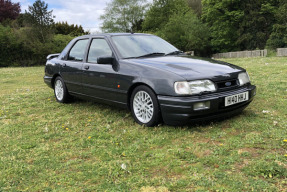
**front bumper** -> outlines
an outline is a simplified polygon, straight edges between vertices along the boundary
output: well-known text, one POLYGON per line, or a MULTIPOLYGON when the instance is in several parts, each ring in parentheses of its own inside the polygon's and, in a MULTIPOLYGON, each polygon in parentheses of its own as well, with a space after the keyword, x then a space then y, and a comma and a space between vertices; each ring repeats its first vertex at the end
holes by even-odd
POLYGON ((246 107, 247 107, 253 99, 256 94, 256 86, 252 85, 248 85, 232 90, 227 91, 196 96, 180 97, 162 96, 158 95, 158 100, 159 102, 163 120, 166 124, 173 125, 180 125, 187 124, 192 122, 205 121, 228 117, 239 113, 246 107), (245 92, 247 91, 249 92, 249 100, 244 102, 239 103, 229 106, 225 107, 224 105, 225 97, 245 92), (204 101, 210 101, 210 108, 201 110, 193 110, 193 104, 204 101))

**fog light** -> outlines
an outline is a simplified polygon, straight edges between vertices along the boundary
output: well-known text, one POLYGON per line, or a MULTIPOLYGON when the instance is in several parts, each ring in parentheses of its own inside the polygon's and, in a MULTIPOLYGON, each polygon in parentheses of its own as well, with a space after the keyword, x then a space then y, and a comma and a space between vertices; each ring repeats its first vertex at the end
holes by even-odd
POLYGON ((210 107, 210 101, 205 101, 207 102, 202 102, 196 103, 193 105, 193 109, 196 110, 200 110, 209 109, 210 107))

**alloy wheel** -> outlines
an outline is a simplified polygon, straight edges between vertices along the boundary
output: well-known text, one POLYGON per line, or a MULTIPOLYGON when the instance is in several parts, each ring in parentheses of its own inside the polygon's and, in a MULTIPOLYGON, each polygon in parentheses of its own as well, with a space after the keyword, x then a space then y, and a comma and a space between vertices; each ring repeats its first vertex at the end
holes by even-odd
POLYGON ((136 93, 133 100, 133 107, 134 113, 136 117, 139 121, 143 123, 147 123, 152 119, 154 111, 154 105, 151 97, 147 92, 143 91, 140 91, 136 93))

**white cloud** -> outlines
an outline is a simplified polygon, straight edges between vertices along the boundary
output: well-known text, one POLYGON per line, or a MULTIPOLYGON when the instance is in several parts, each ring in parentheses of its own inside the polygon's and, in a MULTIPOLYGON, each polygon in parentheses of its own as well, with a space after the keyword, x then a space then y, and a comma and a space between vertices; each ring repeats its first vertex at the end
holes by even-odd
MULTIPOLYGON (((70 24, 82 25, 85 30, 89 30, 92 33, 100 31, 101 22, 99 19, 100 15, 104 13, 104 11, 106 4, 109 0, 54 0, 48 0, 44 1, 48 4, 48 9, 53 10, 53 15, 56 15, 55 22, 62 21, 66 21, 70 24)), ((28 6, 33 4, 35 0, 19 0, 21 7, 22 12, 28 9, 28 6)))
POLYGON ((15 1, 15 0, 11 2, 15 3, 20 2, 21 8, 21 12, 24 13, 26 9, 27 11, 28 9, 28 5, 30 5, 32 4, 28 1, 30 0, 23 0, 15 1))
POLYGON ((66 21, 70 24, 76 24, 81 25, 83 26, 85 30, 89 30, 92 33, 100 30, 101 21, 99 19, 100 15, 104 13, 104 9, 106 5, 107 0, 103 1, 89 0, 74 0, 70 1, 62 1, 61 6, 62 4, 62 8, 58 8, 54 9, 54 15, 56 15, 55 21, 66 21))

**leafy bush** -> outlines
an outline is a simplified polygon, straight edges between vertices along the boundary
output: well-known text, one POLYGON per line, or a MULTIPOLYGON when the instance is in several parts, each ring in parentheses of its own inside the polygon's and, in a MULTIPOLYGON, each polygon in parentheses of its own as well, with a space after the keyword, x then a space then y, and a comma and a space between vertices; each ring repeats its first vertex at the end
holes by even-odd
POLYGON ((162 37, 174 45, 178 48, 185 51, 195 51, 197 55, 208 55, 209 47, 209 34, 207 26, 200 21, 193 12, 190 11, 186 13, 177 13, 172 16, 162 30, 159 30, 156 34, 162 37))
POLYGON ((273 49, 287 47, 287 18, 286 14, 287 8, 287 2, 284 0, 280 0, 280 5, 278 10, 276 13, 276 19, 277 23, 273 25, 272 33, 271 33, 270 37, 267 42, 267 47, 273 49))
POLYGON ((0 67, 15 66, 28 66, 43 65, 45 64, 47 55, 53 53, 57 53, 61 52, 64 47, 74 38, 70 36, 58 34, 59 35, 51 35, 47 41, 43 43, 39 41, 40 40, 31 36, 31 28, 25 27, 18 29, 14 29, 0 25, 0 42, 2 46, 0 48, 0 67))
POLYGON ((18 66, 19 64, 18 62, 22 60, 25 56, 30 54, 32 52, 31 51, 24 48, 24 43, 19 40, 17 36, 14 32, 10 27, 5 27, 0 24, 0 45, 1 43, 0 52, 0 67, 14 66, 18 66))
POLYGON ((282 48, 286 47, 287 45, 287 26, 285 25, 275 24, 273 27, 273 31, 269 38, 267 42, 267 47, 271 49, 282 48))
POLYGON ((170 42, 178 48, 184 51, 194 51, 198 55, 209 55, 209 39, 210 35, 207 26, 203 24, 193 11, 188 5, 186 1, 182 0, 172 0, 170 1, 155 1, 149 10, 143 22, 143 30, 146 32, 155 34, 170 42))
POLYGON ((52 40, 53 45, 53 49, 51 53, 60 53, 65 47, 74 37, 70 36, 71 35, 66 35, 58 34, 54 36, 52 40))

